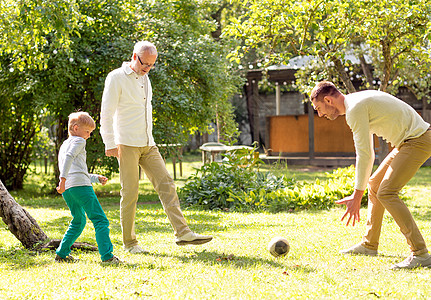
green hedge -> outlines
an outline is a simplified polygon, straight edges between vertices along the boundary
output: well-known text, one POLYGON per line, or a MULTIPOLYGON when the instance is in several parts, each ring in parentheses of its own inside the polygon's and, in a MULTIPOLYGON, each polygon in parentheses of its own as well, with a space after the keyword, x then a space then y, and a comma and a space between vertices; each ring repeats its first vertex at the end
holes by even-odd
MULTIPOLYGON (((270 172, 259 172, 259 165, 262 161, 253 158, 253 153, 248 150, 226 155, 224 162, 207 164, 197 170, 195 174, 189 177, 185 185, 180 191, 180 195, 185 205, 211 209, 245 211, 267 210, 272 212, 293 211, 304 209, 328 209, 334 206, 334 201, 341 199, 353 193, 354 175, 354 166, 336 169, 331 173, 327 173, 328 179, 321 182, 317 180, 312 184, 299 182, 283 176, 276 176, 270 172)), ((367 194, 366 192, 363 198, 363 204, 366 204, 367 194)))

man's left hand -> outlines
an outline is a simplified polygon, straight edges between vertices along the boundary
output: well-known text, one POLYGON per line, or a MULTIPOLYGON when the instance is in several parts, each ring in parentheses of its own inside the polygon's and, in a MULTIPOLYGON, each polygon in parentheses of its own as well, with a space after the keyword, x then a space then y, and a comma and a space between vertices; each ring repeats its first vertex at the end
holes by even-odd
POLYGON ((337 204, 345 204, 346 206, 346 210, 344 214, 341 219, 342 222, 347 216, 349 217, 346 224, 347 227, 352 219, 352 226, 354 226, 356 222, 360 221, 360 212, 361 201, 364 191, 356 190, 355 191, 351 196, 349 196, 334 202, 337 204))

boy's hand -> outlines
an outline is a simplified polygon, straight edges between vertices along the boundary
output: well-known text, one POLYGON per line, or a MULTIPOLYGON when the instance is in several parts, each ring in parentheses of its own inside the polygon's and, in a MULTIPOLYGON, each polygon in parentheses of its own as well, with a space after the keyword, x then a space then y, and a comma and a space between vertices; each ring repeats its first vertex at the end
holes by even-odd
POLYGON ((99 176, 99 182, 103 185, 105 185, 107 183, 108 179, 107 177, 100 175, 99 176))
POLYGON ((59 184, 57 188, 56 189, 59 194, 62 194, 65 190, 65 183, 66 179, 62 177, 63 178, 60 178, 59 184))

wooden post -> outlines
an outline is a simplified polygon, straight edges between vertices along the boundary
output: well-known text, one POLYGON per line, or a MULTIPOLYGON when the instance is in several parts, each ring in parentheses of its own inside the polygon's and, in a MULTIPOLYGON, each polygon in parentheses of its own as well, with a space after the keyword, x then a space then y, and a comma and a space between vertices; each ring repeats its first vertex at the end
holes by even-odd
POLYGON ((274 83, 276 84, 276 114, 277 116, 280 115, 281 98, 281 90, 280 86, 278 82, 274 83))
POLYGON ((314 159, 315 155, 314 133, 314 110, 311 104, 311 101, 307 101, 308 109, 308 115, 309 135, 309 155, 310 159, 314 159))
POLYGON ((172 156, 173 172, 174 176, 174 180, 176 180, 176 159, 175 155, 172 156))

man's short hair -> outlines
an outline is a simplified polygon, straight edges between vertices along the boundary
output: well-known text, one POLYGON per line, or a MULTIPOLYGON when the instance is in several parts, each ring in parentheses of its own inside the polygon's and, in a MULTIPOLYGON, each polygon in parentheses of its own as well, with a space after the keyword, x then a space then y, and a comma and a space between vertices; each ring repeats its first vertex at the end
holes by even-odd
POLYGON ((332 82, 326 81, 322 81, 317 84, 313 89, 310 94, 310 100, 313 101, 318 101, 316 102, 322 101, 325 96, 332 96, 336 95, 341 94, 341 93, 332 82))
POLYGON ((150 54, 151 55, 157 55, 157 50, 156 46, 152 43, 148 41, 140 41, 136 43, 134 47, 134 53, 138 54, 142 54, 146 52, 150 54))
POLYGON ((84 112, 80 111, 82 112, 77 112, 71 113, 69 116, 68 127, 69 135, 73 130, 73 126, 75 125, 86 126, 90 128, 95 129, 96 127, 95 121, 93 119, 87 112, 84 112))

